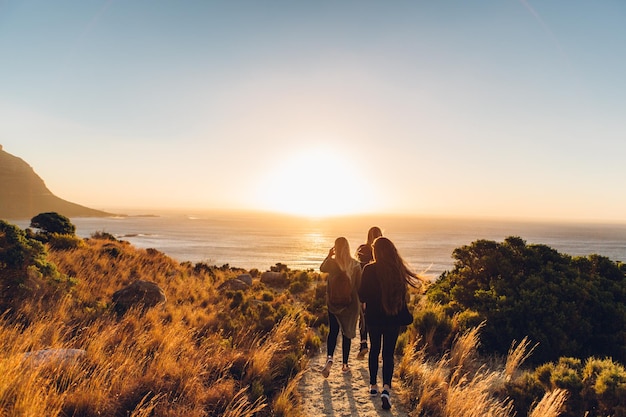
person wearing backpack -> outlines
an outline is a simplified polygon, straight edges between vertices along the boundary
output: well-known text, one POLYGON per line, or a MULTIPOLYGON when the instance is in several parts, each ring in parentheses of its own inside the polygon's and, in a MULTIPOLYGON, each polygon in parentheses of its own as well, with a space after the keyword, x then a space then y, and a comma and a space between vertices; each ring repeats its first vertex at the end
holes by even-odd
POLYGON ((382 375, 383 389, 381 393, 382 408, 386 410, 391 408, 390 392, 394 366, 394 358, 395 348, 401 326, 409 324, 414 320, 407 306, 408 290, 409 285, 417 288, 421 279, 418 275, 410 270, 399 254, 394 244, 387 237, 378 237, 373 244, 373 262, 366 265, 363 271, 362 281, 358 293, 361 301, 366 304, 365 314, 370 342, 370 348, 368 360, 370 391, 371 396, 378 395, 377 377, 379 365, 378 360, 382 346, 382 375))
POLYGON ((327 340, 327 360, 321 374, 327 379, 333 363, 333 357, 340 330, 342 335, 342 370, 347 373, 350 369, 348 363, 351 341, 356 335, 356 325, 360 309, 360 304, 358 293, 361 281, 361 268, 359 262, 351 256, 349 244, 345 237, 338 237, 334 243, 334 247, 330 249, 328 255, 319 268, 321 272, 328 273, 327 282, 327 304, 329 324, 329 332, 327 340))
MULTIPOLYGON (((372 245, 375 239, 383 235, 380 228, 376 226, 372 226, 368 231, 366 243, 362 244, 358 247, 355 255, 357 260, 359 261, 362 269, 373 260, 372 249, 372 245)), ((367 330, 365 318, 365 311, 364 304, 360 303, 359 321, 360 349, 356 359, 363 359, 368 352, 367 335, 367 330)))

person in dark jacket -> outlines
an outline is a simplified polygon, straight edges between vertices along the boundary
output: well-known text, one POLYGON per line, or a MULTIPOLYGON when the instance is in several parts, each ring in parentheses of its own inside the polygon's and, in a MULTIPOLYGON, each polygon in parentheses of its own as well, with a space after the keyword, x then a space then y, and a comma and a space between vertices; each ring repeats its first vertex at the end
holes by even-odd
POLYGON ((401 325, 400 313, 406 305, 409 285, 418 288, 421 279, 418 275, 410 270, 399 254, 394 244, 387 237, 378 237, 373 244, 373 253, 374 261, 366 265, 363 271, 359 295, 361 301, 366 305, 365 314, 370 342, 370 348, 368 360, 370 390, 370 394, 375 397, 378 393, 377 379, 378 367, 378 358, 382 348, 382 375, 383 389, 381 394, 382 408, 387 410, 391 408, 390 393, 394 368, 394 353, 401 325))
MULTIPOLYGON (((356 254, 356 258, 359 262, 362 268, 373 260, 372 245, 375 239, 383 235, 380 228, 376 226, 372 226, 368 231, 367 239, 366 243, 360 245, 357 249, 356 254)), ((366 325, 364 304, 362 302, 361 305, 359 319, 360 349, 356 359, 364 359, 368 352, 367 333, 367 329, 366 325)))

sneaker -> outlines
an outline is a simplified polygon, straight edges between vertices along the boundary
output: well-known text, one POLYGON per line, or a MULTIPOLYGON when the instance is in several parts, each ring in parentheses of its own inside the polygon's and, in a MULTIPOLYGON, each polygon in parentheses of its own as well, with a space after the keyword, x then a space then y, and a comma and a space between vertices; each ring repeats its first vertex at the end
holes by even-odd
POLYGON ((342 366, 342 372, 346 373, 349 372, 350 372, 350 366, 346 363, 345 362, 342 366))
POLYGON ((357 355, 357 359, 364 359, 366 356, 368 352, 368 348, 367 345, 362 344, 359 352, 357 355))
POLYGON ((378 386, 376 385, 371 385, 370 388, 370 396, 374 397, 378 395, 378 386))
POLYGON ((388 391, 387 390, 383 390, 381 394, 382 408, 382 409, 387 410, 391 409, 390 395, 388 391))
POLYGON ((323 377, 326 378, 329 376, 331 367, 332 367, 333 361, 332 359, 328 359, 324 367, 321 372, 323 377))

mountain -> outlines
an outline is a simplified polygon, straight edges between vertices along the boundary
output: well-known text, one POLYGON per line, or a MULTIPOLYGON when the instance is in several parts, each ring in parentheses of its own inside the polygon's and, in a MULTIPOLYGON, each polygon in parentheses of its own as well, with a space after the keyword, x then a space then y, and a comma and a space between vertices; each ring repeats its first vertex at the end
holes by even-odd
POLYGON ((44 182, 25 161, 4 151, 0 144, 0 219, 30 219, 39 213, 48 212, 56 212, 67 217, 102 217, 113 216, 114 214, 90 208, 64 200, 54 195, 46 186, 44 182))

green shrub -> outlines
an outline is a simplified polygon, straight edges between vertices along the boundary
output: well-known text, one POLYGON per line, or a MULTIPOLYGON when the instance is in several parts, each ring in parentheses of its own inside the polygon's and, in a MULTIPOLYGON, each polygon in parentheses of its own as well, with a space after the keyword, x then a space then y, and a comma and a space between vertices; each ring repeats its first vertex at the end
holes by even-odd
POLYGON ((289 290, 292 294, 296 294, 304 292, 308 287, 309 284, 305 282, 298 281, 294 281, 290 283, 288 288, 289 290))
POLYGON ((410 332, 405 331, 401 333, 400 333, 399 337, 398 337, 396 345, 395 350, 396 355, 402 355, 405 350, 406 346, 408 346, 410 342, 411 337, 410 332))
POLYGON ((52 249, 57 250, 66 250, 75 249, 82 245, 83 241, 81 238, 74 235, 52 233, 48 238, 48 244, 52 249))
POLYGON ((472 328, 478 327, 483 321, 483 320, 479 313, 469 310, 464 310, 456 315, 456 320, 459 330, 462 331, 468 330, 472 328))
MULTIPOLYGON (((610 359, 604 359, 588 358, 584 364, 578 358, 562 357, 555 363, 547 363, 540 366, 535 369, 532 376, 545 392, 558 388, 565 388, 568 392, 568 399, 566 403, 566 409, 561 416, 568 417, 577 417, 587 412, 589 417, 619 416, 626 417, 626 371, 624 366, 610 359)), ((536 392, 536 386, 528 383, 524 389, 522 382, 516 381, 509 387, 509 395, 527 398, 534 396, 537 400, 543 395, 536 392)))
POLYGON ((552 372, 550 381, 552 388, 561 388, 566 389, 571 392, 580 392, 583 386, 582 381, 582 365, 580 359, 572 358, 560 358, 552 372))
MULTIPOLYGON (((46 258, 47 253, 44 247, 39 241, 28 237, 26 233, 18 227, 0 219, 0 285, 3 289, 0 293, 0 312, 20 305, 22 300, 37 293, 41 296, 48 294, 52 295, 59 288, 59 284, 66 284, 70 287, 73 281, 59 272, 54 264, 50 263, 46 258)), ((46 301, 53 301, 51 297, 46 297, 46 301)))
POLYGON ((106 240, 114 241, 118 241, 118 239, 112 234, 107 232, 101 231, 97 231, 91 234, 91 238, 95 239, 106 240))
POLYGON ((540 383, 536 374, 526 371, 512 381, 506 383, 505 386, 506 396, 513 400, 513 403, 518 416, 526 416, 531 407, 540 399, 542 398, 546 391, 544 386, 540 383))
POLYGON ((261 295, 261 300, 266 302, 273 301, 274 299, 274 295, 269 291, 263 291, 261 295))
POLYGON ((55 233, 60 234, 75 235, 76 228, 67 217, 55 212, 47 212, 45 213, 40 213, 31 219, 30 227, 40 229, 43 234, 53 234, 55 233))
POLYGON ((229 306, 232 309, 234 309, 241 306, 242 305, 244 300, 244 296, 243 292, 239 290, 231 294, 233 295, 227 294, 227 297, 231 298, 232 300, 229 306))
POLYGON ((448 349, 451 341, 454 337, 456 327, 453 322, 453 318, 448 316, 441 305, 434 303, 426 303, 414 312, 414 320, 413 325, 420 336, 418 347, 425 346, 429 354, 439 354, 448 349))
POLYGON ((589 358, 586 363, 582 373, 584 386, 583 395, 587 403, 591 404, 596 403, 599 411, 604 415, 626 416, 626 370, 624 366, 609 359, 603 359, 589 358))
POLYGON ((322 341, 320 337, 313 330, 309 328, 305 334, 304 343, 304 349, 308 354, 312 354, 319 353, 322 345, 322 341))
POLYGON ((537 364, 566 356, 574 357, 607 356, 626 362, 626 291, 625 268, 603 256, 572 257, 540 244, 527 245, 520 237, 509 237, 502 242, 480 240, 454 250, 454 269, 442 275, 427 291, 428 299, 443 305, 449 317, 469 311, 461 320, 469 322, 485 321, 485 326, 481 333, 481 344, 483 351, 506 355, 513 340, 521 340, 525 337, 539 345, 530 359, 537 364))

